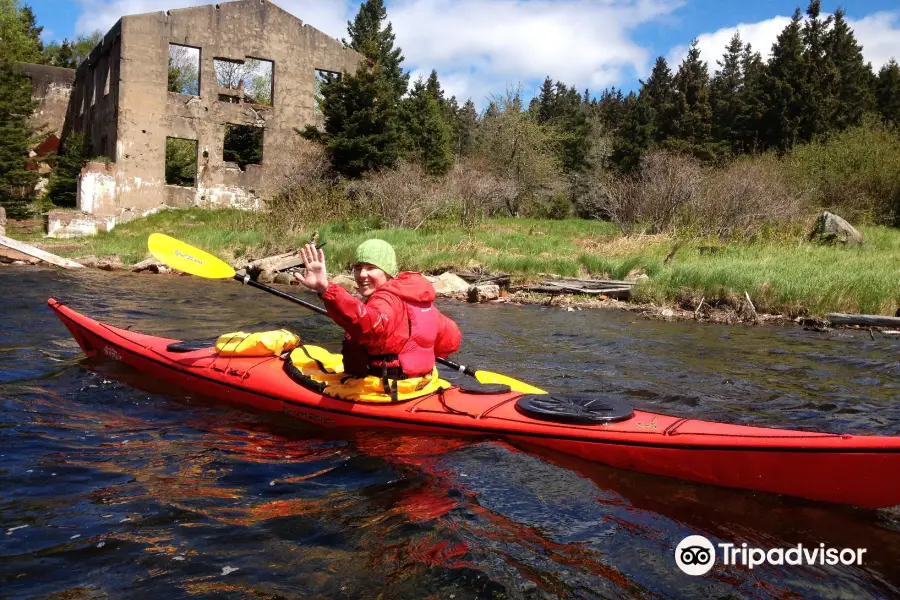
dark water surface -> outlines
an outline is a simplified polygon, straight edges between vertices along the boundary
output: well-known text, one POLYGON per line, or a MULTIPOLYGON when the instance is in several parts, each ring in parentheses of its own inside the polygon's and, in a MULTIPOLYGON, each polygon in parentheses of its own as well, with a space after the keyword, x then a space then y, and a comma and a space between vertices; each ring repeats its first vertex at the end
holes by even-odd
MULTIPOLYGON (((112 324, 181 339, 210 338, 227 331, 286 327, 336 350, 339 331, 324 318, 237 283, 145 275, 63 272, 49 269, 5 267, 0 270, 0 598, 709 598, 900 598, 900 512, 868 511, 650 477, 543 452, 536 454, 495 442, 365 431, 331 431, 288 422, 283 417, 241 412, 206 399, 191 398, 114 364, 84 362, 83 354, 45 303, 49 296, 65 299, 75 309, 112 324), (868 549, 862 566, 810 566, 717 567, 705 577, 689 577, 677 569, 672 553, 680 540, 695 533, 722 542, 769 548, 824 545, 868 549)), ((596 390, 626 397, 638 408, 727 422, 846 432, 900 435, 899 341, 864 333, 818 334, 797 328, 767 329, 645 321, 622 312, 447 304, 440 308, 458 321, 466 337, 458 360, 523 378, 554 391, 596 390)))

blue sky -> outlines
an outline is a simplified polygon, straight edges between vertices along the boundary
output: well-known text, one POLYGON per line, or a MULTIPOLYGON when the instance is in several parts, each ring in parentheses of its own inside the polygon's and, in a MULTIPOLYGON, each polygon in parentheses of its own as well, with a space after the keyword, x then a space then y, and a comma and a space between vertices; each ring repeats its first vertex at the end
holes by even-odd
MULTIPOLYGON (((633 90, 647 73, 657 55, 667 56, 674 71, 692 39, 698 37, 703 57, 712 68, 735 29, 765 55, 797 5, 796 1, 776 0, 387 0, 388 15, 406 57, 405 66, 415 77, 437 69, 445 89, 461 98, 472 97, 480 108, 485 106, 489 96, 520 85, 528 98, 547 76, 596 93, 611 85, 633 90)), ((100 28, 105 32, 120 16, 211 3, 206 0, 33 0, 29 2, 46 31, 45 40, 60 39, 100 28)), ((877 69, 892 56, 900 60, 900 4, 895 0, 846 0, 840 3, 825 0, 821 9, 827 13, 842 5, 864 48, 864 55, 877 69)), ((274 0, 276 4, 333 37, 346 36, 346 21, 356 13, 361 0, 274 0)))

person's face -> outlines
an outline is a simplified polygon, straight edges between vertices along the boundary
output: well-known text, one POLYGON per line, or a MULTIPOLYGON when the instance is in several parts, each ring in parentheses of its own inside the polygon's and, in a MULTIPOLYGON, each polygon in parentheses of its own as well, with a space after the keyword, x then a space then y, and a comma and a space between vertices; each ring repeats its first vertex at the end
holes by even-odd
POLYGON ((353 274, 360 294, 366 298, 373 294, 376 290, 387 282, 388 276, 383 270, 370 264, 364 263, 354 265, 353 274))

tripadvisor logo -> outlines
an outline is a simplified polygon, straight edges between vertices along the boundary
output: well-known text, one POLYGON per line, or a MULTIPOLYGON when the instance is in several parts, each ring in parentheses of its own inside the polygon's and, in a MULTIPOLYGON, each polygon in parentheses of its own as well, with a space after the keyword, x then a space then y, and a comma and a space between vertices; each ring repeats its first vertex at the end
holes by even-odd
POLYGON ((685 538, 677 545, 675 552, 675 557, 676 563, 681 570, 688 575, 697 576, 705 574, 712 568, 715 563, 715 549, 713 545, 707 538, 697 535, 693 535, 685 538))
MULTIPOLYGON (((761 548, 749 547, 745 542, 738 547, 731 543, 718 543, 722 564, 728 566, 742 565, 751 569, 762 564, 778 565, 861 565, 863 555, 868 550, 864 548, 845 548, 841 549, 826 547, 824 543, 811 547, 801 544, 788 548, 775 548, 766 550, 761 548)), ((675 560, 677 565, 684 573, 694 576, 704 575, 711 570, 716 561, 716 549, 707 538, 694 534, 683 539, 675 549, 675 560)))

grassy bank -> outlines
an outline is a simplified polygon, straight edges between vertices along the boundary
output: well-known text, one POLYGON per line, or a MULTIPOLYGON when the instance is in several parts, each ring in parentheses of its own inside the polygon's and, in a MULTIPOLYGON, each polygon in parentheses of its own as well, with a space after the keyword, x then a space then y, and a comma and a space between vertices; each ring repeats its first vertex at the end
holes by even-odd
POLYGON ((67 257, 119 255, 127 265, 147 258, 146 239, 154 231, 166 233, 209 251, 232 263, 294 249, 308 239, 313 230, 319 231, 320 240, 326 241, 330 271, 345 270, 358 243, 370 237, 381 237, 395 245, 402 268, 432 272, 455 268, 511 273, 514 283, 536 280, 545 273, 566 276, 623 278, 639 269, 651 277, 636 287, 634 301, 695 306, 703 296, 706 303, 736 305, 746 291, 760 312, 818 316, 830 312, 893 314, 900 302, 900 230, 876 226, 860 228, 867 242, 860 248, 822 247, 791 235, 762 242, 709 243, 702 240, 677 242, 670 235, 626 236, 610 223, 580 220, 489 219, 468 230, 450 223, 432 222, 418 229, 377 229, 364 220, 311 225, 286 233, 264 215, 232 210, 202 210, 167 211, 117 227, 114 231, 88 240, 44 240, 45 247, 67 257), (669 261, 664 260, 675 249, 669 261))

